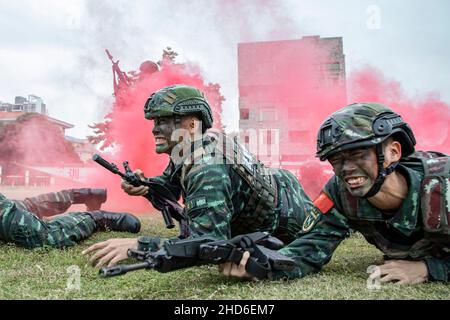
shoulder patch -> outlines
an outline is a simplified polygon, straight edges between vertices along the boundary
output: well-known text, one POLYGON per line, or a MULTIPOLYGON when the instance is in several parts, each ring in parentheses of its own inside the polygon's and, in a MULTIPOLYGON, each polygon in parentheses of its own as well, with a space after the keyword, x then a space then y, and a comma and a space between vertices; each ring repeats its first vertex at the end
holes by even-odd
POLYGON ((194 198, 186 202, 185 206, 188 211, 190 211, 194 209, 199 209, 208 207, 208 203, 205 196, 200 196, 195 198, 194 198))
POLYGON ((326 214, 334 205, 333 201, 329 198, 327 194, 323 192, 321 192, 321 194, 314 200, 314 204, 319 210, 322 214, 326 214))
POLYGON ((316 209, 314 209, 310 211, 305 219, 302 227, 302 231, 305 233, 310 231, 316 223, 320 217, 320 213, 318 213, 316 209))

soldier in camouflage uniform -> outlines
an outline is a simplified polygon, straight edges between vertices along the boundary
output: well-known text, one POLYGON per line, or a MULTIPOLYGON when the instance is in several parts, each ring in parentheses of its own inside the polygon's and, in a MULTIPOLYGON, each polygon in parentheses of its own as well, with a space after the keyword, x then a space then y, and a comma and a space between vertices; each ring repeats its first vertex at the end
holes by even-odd
POLYGON ((48 246, 60 248, 71 246, 88 237, 97 230, 111 230, 137 233, 140 228, 140 222, 136 217, 125 213, 115 213, 99 210, 102 203, 106 201, 106 189, 69 189, 40 195, 22 200, 10 200, 0 193, 0 240, 11 242, 23 247, 31 249, 37 247, 48 246), (86 204, 88 210, 84 212, 73 212, 49 219, 48 217, 64 213, 72 204, 86 204))
MULTIPOLYGON (((258 161, 234 139, 229 138, 223 133, 210 129, 213 121, 209 104, 198 89, 180 84, 164 88, 151 95, 145 106, 145 118, 154 120, 153 134, 156 140, 156 152, 170 154, 169 165, 162 175, 155 178, 165 185, 177 198, 182 197, 189 222, 189 237, 195 237, 208 235, 218 239, 228 239, 236 235, 258 231, 267 231, 286 243, 292 241, 301 234, 309 231, 319 216, 317 211, 294 175, 288 171, 275 169, 271 170, 258 161), (180 144, 177 135, 183 135, 184 139, 180 144)), ((98 266, 112 265, 126 257, 126 250, 131 247, 137 248, 136 240, 124 240, 115 239, 92 246, 87 252, 99 250, 90 260, 98 266)), ((145 195, 149 187, 133 187, 123 182, 122 187, 129 195, 145 195)), ((316 248, 327 247, 328 243, 318 239, 312 239, 311 246, 316 248)), ((323 224, 329 223, 324 219, 323 224)))
MULTIPOLYGON (((437 152, 414 152, 415 138, 410 128, 399 115, 383 105, 372 103, 360 103, 350 105, 332 114, 321 126, 318 137, 317 155, 322 160, 328 160, 333 167, 335 174, 325 186, 322 193, 314 202, 324 217, 334 220, 339 229, 332 229, 319 223, 312 231, 279 251, 299 261, 297 268, 291 272, 274 274, 274 278, 286 277, 293 278, 307 274, 302 265, 305 256, 315 256, 318 268, 324 260, 329 260, 335 248, 345 235, 345 230, 351 228, 362 233, 365 238, 384 253, 386 262, 374 270, 370 277, 374 279, 380 277, 381 282, 397 281, 401 284, 411 284, 429 281, 450 281, 450 157, 437 152), (329 238, 329 251, 311 251, 309 241, 318 237, 329 238)), ((247 275, 234 264, 234 275, 242 277, 247 275)), ((240 261, 245 266, 246 261, 240 261)))

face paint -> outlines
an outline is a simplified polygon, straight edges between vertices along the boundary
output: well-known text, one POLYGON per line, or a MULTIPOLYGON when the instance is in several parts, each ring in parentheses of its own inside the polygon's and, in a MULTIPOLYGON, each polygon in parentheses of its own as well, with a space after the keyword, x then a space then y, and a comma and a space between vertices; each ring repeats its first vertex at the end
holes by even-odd
POLYGON ((363 197, 372 187, 378 174, 378 170, 376 153, 374 147, 369 148, 361 148, 340 152, 332 156, 328 159, 333 168, 336 176, 342 181, 343 181, 345 186, 351 195, 357 197, 363 197))
POLYGON ((170 154, 175 145, 179 142, 177 141, 172 141, 171 136, 172 138, 172 133, 176 130, 175 121, 173 117, 159 117, 154 119, 154 123, 152 132, 155 138, 156 146, 156 151, 158 154, 165 153, 170 154))

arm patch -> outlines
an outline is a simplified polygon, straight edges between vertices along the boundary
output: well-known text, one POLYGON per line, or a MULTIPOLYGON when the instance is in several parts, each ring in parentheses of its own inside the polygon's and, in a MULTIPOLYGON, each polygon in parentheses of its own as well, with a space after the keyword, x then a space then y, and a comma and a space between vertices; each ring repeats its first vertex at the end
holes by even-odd
POLYGON ((185 206, 188 212, 194 210, 208 207, 208 203, 206 197, 204 196, 200 196, 189 200, 186 202, 185 206))
POLYGON ((313 203, 319 210, 322 214, 326 214, 328 211, 332 209, 334 205, 333 201, 329 198, 327 194, 323 192, 321 192, 321 194, 315 199, 313 203))

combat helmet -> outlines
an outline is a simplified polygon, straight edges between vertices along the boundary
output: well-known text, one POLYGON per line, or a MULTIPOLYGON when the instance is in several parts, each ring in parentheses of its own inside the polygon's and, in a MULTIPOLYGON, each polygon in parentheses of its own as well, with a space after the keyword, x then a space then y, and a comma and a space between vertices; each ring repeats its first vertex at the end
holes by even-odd
POLYGON ((369 197, 377 193, 383 182, 386 175, 394 171, 398 163, 393 163, 387 168, 383 168, 384 156, 382 148, 382 142, 392 136, 402 144, 402 157, 410 156, 415 150, 414 147, 416 143, 414 135, 409 125, 396 113, 386 106, 378 103, 353 103, 333 113, 320 127, 317 139, 317 151, 316 156, 323 161, 327 159, 332 155, 338 152, 356 148, 375 146, 377 155, 379 173, 373 188, 367 193, 365 197, 369 197))
POLYGON ((178 121, 181 116, 193 114, 199 116, 203 123, 203 129, 211 128, 213 123, 212 112, 210 107, 203 93, 196 88, 190 86, 178 84, 180 85, 172 85, 161 89, 153 93, 148 99, 144 107, 145 118, 149 120, 159 117, 163 117, 174 116, 178 121))

